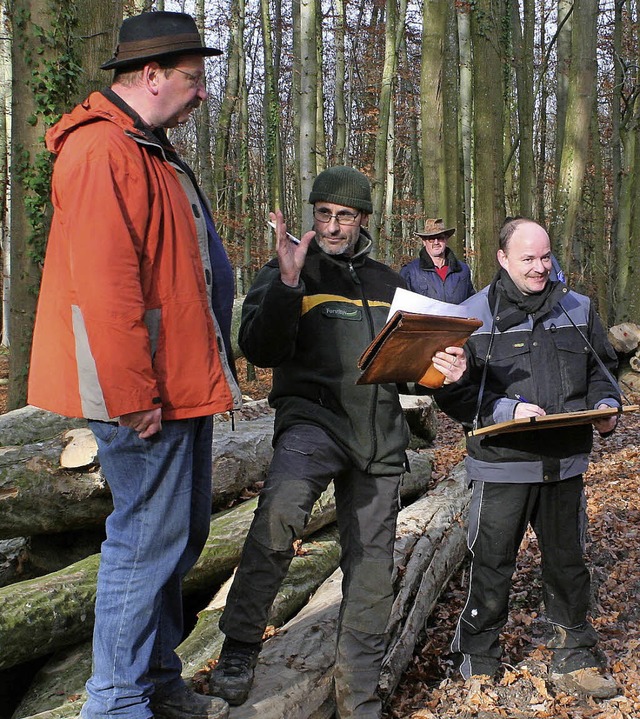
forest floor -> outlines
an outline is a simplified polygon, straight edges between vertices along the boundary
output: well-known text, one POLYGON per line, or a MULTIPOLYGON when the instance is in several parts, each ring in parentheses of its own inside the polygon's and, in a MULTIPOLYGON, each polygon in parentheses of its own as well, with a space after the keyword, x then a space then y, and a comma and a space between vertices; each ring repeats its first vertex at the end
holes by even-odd
MULTIPOLYGON (((384 719, 640 719, 640 507, 638 479, 640 471, 640 415, 628 414, 622 417, 619 429, 605 441, 596 437, 591 467, 585 478, 589 517, 588 561, 592 572, 592 620, 600 635, 600 647, 620 687, 620 694, 613 699, 601 701, 569 695, 556 689, 548 679, 547 670, 550 654, 544 647, 546 625, 542 616, 539 554, 535 536, 528 532, 521 548, 512 590, 510 618, 503 631, 504 675, 496 682, 462 681, 454 672, 449 646, 465 596, 466 564, 454 576, 430 618, 412 660, 385 711, 384 719)), ((463 457, 462 432, 459 426, 441 414, 433 448, 435 477, 444 477, 463 457)), ((260 399, 267 395, 270 379, 269 371, 257 370, 257 379, 246 381, 246 368, 242 362, 238 366, 241 387, 245 396, 260 399)), ((8 355, 0 351, 0 414, 6 410, 8 355)), ((640 397, 630 397, 635 403, 640 397)))

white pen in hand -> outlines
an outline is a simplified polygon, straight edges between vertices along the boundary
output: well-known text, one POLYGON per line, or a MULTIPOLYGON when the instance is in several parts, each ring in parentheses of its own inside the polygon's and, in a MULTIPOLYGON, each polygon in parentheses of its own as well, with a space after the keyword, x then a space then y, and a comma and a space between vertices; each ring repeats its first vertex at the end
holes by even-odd
MULTIPOLYGON (((286 236, 290 239, 289 240, 295 244, 300 244, 300 240, 299 239, 288 232, 286 232, 286 236)), ((275 222, 268 220, 267 219, 267 223, 272 229, 276 230, 276 226, 275 222)))

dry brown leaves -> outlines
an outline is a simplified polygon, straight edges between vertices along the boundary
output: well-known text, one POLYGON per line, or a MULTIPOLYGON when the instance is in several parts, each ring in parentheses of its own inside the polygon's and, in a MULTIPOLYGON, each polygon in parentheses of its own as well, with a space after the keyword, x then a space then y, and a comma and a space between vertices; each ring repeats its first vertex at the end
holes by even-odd
MULTIPOLYGON (((510 617, 503 633, 505 671, 499 683, 474 679, 466 683, 454 672, 449 647, 459 612, 465 600, 466 565, 454 578, 443 594, 426 627, 424 637, 384 715, 385 719, 609 719, 635 719, 640 717, 640 496, 637 477, 640 472, 640 414, 622 416, 619 429, 608 439, 596 438, 591 467, 585 478, 590 522, 587 552, 593 580, 592 620, 600 635, 600 646, 621 689, 620 696, 604 701, 572 696, 557 690, 548 679, 547 670, 550 654, 544 645, 546 626, 541 613, 540 560, 535 535, 529 533, 522 544, 512 591, 510 617)), ((461 431, 446 418, 441 419, 435 451, 436 471, 444 476, 459 460, 461 431)))

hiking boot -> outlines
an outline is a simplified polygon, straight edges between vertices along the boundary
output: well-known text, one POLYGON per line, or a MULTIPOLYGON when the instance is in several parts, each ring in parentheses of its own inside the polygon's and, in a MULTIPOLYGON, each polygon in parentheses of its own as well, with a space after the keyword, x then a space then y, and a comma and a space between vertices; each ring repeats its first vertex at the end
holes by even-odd
POLYGON ((245 702, 253 682, 254 671, 261 648, 261 643, 251 644, 226 639, 223 645, 221 653, 217 664, 211 672, 209 680, 209 690, 211 695, 221 697, 234 707, 245 702))
POLYGON ((600 699, 612 698, 618 694, 620 690, 616 682, 612 676, 602 673, 597 667, 587 667, 578 669, 565 673, 552 673, 551 678, 557 687, 568 693, 586 695, 600 699))
POLYGON ((220 698, 201 695, 194 692, 182 682, 173 691, 167 692, 158 691, 150 697, 149 704, 155 719, 227 719, 229 712, 229 705, 220 698))

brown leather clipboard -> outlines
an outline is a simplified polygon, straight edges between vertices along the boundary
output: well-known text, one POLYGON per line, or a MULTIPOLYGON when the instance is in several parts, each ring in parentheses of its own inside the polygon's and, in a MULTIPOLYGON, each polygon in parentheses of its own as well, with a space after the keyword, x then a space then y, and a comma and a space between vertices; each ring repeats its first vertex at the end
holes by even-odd
POLYGON ((357 384, 416 382, 431 389, 442 386, 445 378, 432 364, 432 359, 435 353, 449 346, 463 346, 469 336, 483 324, 478 319, 421 314, 397 310, 362 354, 357 365, 362 371, 362 375, 357 379, 357 384))
POLYGON ((638 411, 640 405, 627 405, 620 408, 610 408, 562 413, 533 417, 521 418, 499 423, 478 429, 468 431, 466 436, 489 436, 515 432, 530 431, 590 423, 594 420, 628 412, 638 411))

